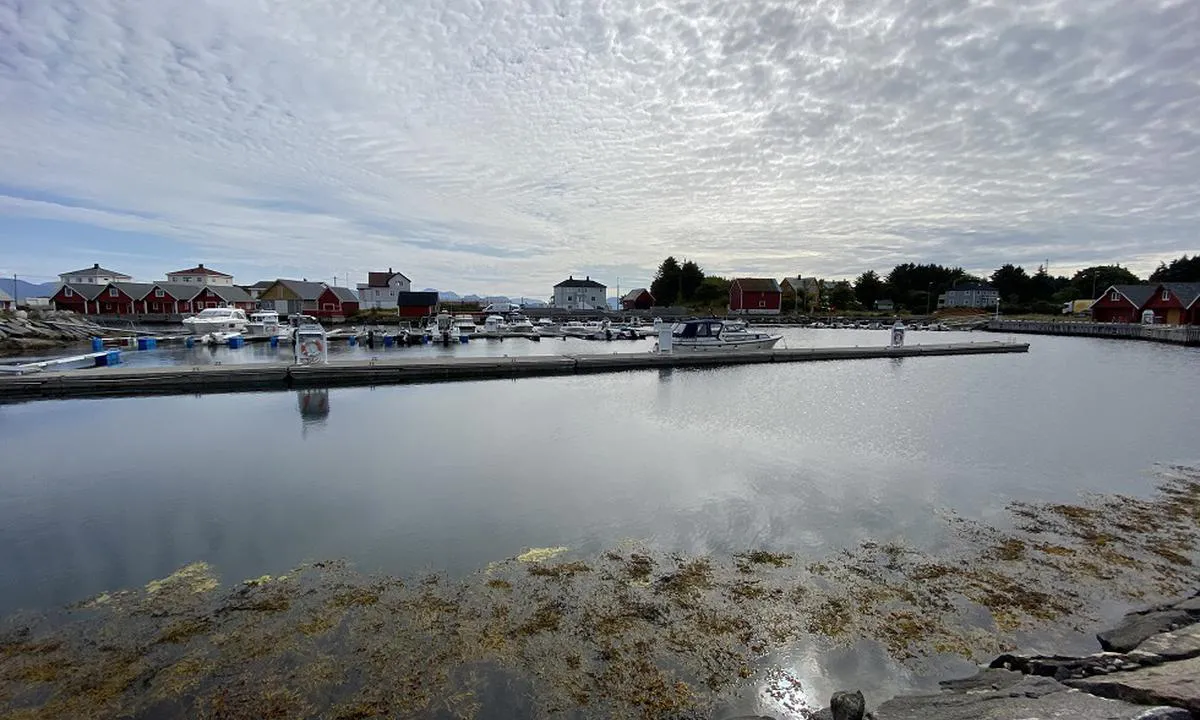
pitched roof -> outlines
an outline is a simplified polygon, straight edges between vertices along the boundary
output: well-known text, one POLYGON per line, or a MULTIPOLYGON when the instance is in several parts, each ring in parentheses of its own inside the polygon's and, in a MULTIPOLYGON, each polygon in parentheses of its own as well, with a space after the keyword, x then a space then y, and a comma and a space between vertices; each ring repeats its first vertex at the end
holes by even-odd
POLYGON ((99 276, 128 278, 132 277, 125 274, 103 268, 97 263, 90 268, 83 269, 60 274, 60 276, 99 276))
POLYGON ((1179 299, 1185 308, 1189 308, 1200 299, 1200 283, 1180 283, 1170 282, 1160 284, 1179 299))
POLYGON ((96 283, 64 283, 55 293, 56 296, 63 288, 70 288, 74 294, 78 295, 89 301, 96 299, 107 286, 96 283))
POLYGON ((155 282, 154 287, 162 289, 168 295, 177 300, 189 300, 193 298, 207 287, 199 284, 162 282, 155 282))
POLYGON ((106 287, 115 287, 123 293, 134 300, 140 300, 150 293, 156 285, 152 283, 116 282, 110 282, 106 287))
POLYGON ((203 275, 221 277, 232 277, 231 275, 207 268, 201 263, 196 267, 184 270, 181 270, 168 273, 168 277, 172 275, 203 275))
POLYGON ((1113 285, 1106 289, 1103 294, 1092 303, 1093 305, 1113 291, 1116 291, 1137 308, 1141 308, 1153 295, 1157 287, 1146 284, 1127 284, 1125 285, 1113 285))
POLYGON ((274 284, 276 282, 273 280, 263 280, 257 282, 252 285, 248 286, 242 286, 248 288, 264 290, 274 284))
POLYGON ((347 302, 358 303, 360 299, 355 291, 349 288, 338 286, 327 286, 341 302, 347 302))
POLYGON ((282 285, 305 301, 316 301, 323 292, 326 286, 324 283, 292 280, 288 279, 277 279, 273 284, 278 283, 282 285))
POLYGON ((0 289, 0 301, 5 302, 12 302, 14 298, 2 289, 0 289))
POLYGON ((438 292, 397 292, 397 301, 399 307, 431 307, 438 304, 438 292))
POLYGON ((368 278, 367 287, 388 287, 390 282, 394 277, 398 276, 411 282, 412 281, 401 273, 392 271, 390 268, 387 272, 368 272, 368 278))
POLYGON ((636 288, 626 293, 622 298, 622 300, 635 301, 644 293, 649 294, 648 288, 636 288))
POLYGON ((227 302, 252 302, 253 299, 243 288, 235 286, 213 285, 208 285, 203 288, 215 294, 223 300, 227 302))
POLYGON ((590 276, 583 280, 577 280, 571 276, 566 280, 562 281, 554 286, 555 288, 564 287, 579 287, 602 288, 606 288, 606 286, 596 281, 590 280, 590 276))
POLYGON ((782 292, 778 282, 772 278, 738 278, 733 281, 742 291, 757 292, 782 292))

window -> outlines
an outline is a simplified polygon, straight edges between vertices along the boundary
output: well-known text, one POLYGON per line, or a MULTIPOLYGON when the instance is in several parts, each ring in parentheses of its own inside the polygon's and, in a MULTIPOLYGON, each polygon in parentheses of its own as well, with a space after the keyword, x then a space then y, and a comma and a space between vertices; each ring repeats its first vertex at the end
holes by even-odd
POLYGON ((151 307, 154 312, 158 312, 160 309, 160 304, 156 302, 152 303, 151 307))
POLYGON ((331 311, 335 310, 335 304, 331 303, 324 303, 323 308, 324 310, 331 311))
POLYGON ((119 290, 116 288, 109 288, 108 293, 110 297, 118 297, 119 295, 119 290))
POLYGON ((64 289, 64 297, 73 297, 74 293, 72 289, 68 287, 67 287, 65 288, 64 289))
POLYGON ((760 300, 758 304, 758 307, 763 308, 767 307, 766 306, 766 301, 764 300, 760 300))
POLYGON ((1120 295, 1118 291, 1114 290, 1110 296, 1110 300, 1114 302, 1119 301, 1120 295))
POLYGON ((156 288, 154 294, 155 298, 160 298, 164 297, 165 294, 163 290, 159 288, 156 288))
POLYGON ((1164 301, 1168 301, 1170 295, 1169 290, 1168 290, 1164 288, 1161 295, 1161 300, 1164 301))

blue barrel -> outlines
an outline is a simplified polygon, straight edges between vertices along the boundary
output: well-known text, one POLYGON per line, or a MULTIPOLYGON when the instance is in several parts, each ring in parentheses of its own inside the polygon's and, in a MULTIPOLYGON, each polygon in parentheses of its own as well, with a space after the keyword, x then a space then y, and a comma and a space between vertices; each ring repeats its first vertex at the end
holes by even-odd
POLYGON ((111 350, 106 353, 95 358, 95 367, 101 367, 112 366, 120 364, 120 350, 111 350))
POLYGON ((194 337, 190 336, 185 338, 185 348, 193 348, 195 343, 194 337))
POLYGON ((349 346, 354 348, 357 344, 357 337, 353 335, 349 336, 349 346))
POLYGON ((235 349, 243 347, 244 343, 244 338, 240 336, 235 336, 228 338, 228 348, 235 349))
POLYGON ((271 336, 269 341, 272 348, 277 348, 279 344, 279 340, 278 336, 271 336))
POLYGON ((394 342, 393 336, 388 335, 384 335, 383 340, 383 344, 385 348, 392 347, 394 342))
POLYGON ((98 337, 93 337, 91 340, 92 352, 99 352, 103 351, 104 347, 102 338, 98 337))
POLYGON ((465 334, 460 336, 460 343, 463 344, 467 344, 469 341, 469 337, 465 334))
POLYGON ((137 350, 142 351, 148 350, 152 347, 151 343, 153 338, 142 337, 137 338, 137 350))

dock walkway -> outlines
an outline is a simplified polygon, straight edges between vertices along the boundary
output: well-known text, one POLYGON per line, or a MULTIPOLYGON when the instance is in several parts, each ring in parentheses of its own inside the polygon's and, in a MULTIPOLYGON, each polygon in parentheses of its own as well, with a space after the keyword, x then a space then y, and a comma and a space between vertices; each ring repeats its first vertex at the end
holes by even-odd
POLYGON ((284 363, 126 368, 43 373, 0 378, 0 401, 38 399, 279 390, 302 388, 381 385, 583 374, 666 368, 697 368, 753 364, 1028 352, 1028 343, 989 342, 913 345, 897 348, 871 346, 859 347, 783 349, 734 353, 622 353, 583 355, 547 355, 488 357, 420 358, 393 356, 310 365, 293 365, 284 363))
POLYGON ((1133 323, 1099 323, 1087 321, 1045 321, 1023 320, 993 320, 987 323, 986 329, 995 332, 1114 338, 1138 340, 1193 346, 1200 345, 1200 326, 1148 325, 1133 323))

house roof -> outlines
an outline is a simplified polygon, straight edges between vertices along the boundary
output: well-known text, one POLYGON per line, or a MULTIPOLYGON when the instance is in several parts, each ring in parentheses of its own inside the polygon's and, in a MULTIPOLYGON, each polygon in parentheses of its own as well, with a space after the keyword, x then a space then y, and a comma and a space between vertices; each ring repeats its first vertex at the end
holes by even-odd
POLYGON ((324 283, 292 280, 288 279, 278 279, 270 284, 273 285, 277 283, 282 285, 305 301, 316 301, 323 292, 326 286, 324 283))
POLYGON ((132 276, 103 268, 98 263, 89 268, 63 273, 59 276, 86 276, 90 277, 97 276, 128 278, 132 276))
POLYGON ((235 286, 212 285, 202 287, 201 290, 207 290, 216 295, 226 302, 252 302, 253 298, 243 288, 235 286))
POLYGON ((390 281, 394 278, 398 276, 411 282, 412 281, 401 273, 392 271, 390 268, 387 272, 368 272, 368 278, 367 287, 389 287, 390 281))
POLYGON ((780 283, 781 289, 785 284, 794 289, 798 289, 802 287, 803 283, 803 280, 801 276, 795 276, 793 277, 785 277, 780 283))
POLYGON ((1110 294, 1110 292, 1115 291, 1122 295, 1126 300, 1139 309, 1146 304, 1154 294, 1156 287, 1151 285, 1143 284, 1127 284, 1125 285, 1113 285, 1106 289, 1103 294, 1092 303, 1092 305, 1110 294))
POLYGON ((554 286, 555 288, 564 287, 606 288, 606 286, 599 282, 590 280, 590 276, 583 280, 577 280, 571 276, 566 280, 562 281, 554 286))
POLYGON ((947 292, 961 292, 984 291, 995 291, 994 287, 985 283, 970 282, 955 286, 949 289, 947 292))
POLYGON ((1162 283, 1161 286, 1167 289, 1179 299, 1185 308, 1189 308, 1200 299, 1200 283, 1162 283))
POLYGON ((276 282, 273 280, 264 280, 256 282, 252 285, 248 286, 243 286, 253 289, 257 289, 264 290, 274 284, 276 282))
POLYGON ((782 292, 778 282, 772 278, 738 278, 733 281, 742 291, 757 292, 782 292))
POLYGON ((355 291, 349 288, 340 286, 327 286, 328 289, 333 292, 336 297, 342 302, 347 302, 358 303, 360 299, 355 291))
POLYGON ((203 275, 221 277, 232 277, 231 275, 207 268, 201 263, 196 267, 184 270, 181 270, 168 273, 168 276, 175 275, 203 275))
POLYGON ((12 302, 14 298, 2 289, 0 289, 0 301, 5 302, 12 302))
POLYGON ((622 298, 622 300, 634 301, 638 299, 643 293, 650 294, 648 289, 644 288, 636 288, 626 293, 622 298))
POLYGON ((129 297, 135 300, 140 300, 150 293, 155 286, 153 283, 115 282, 110 282, 107 287, 115 287, 129 297))
POLYGON ((95 283, 82 283, 78 284, 70 283, 64 283, 55 294, 57 295, 63 287, 72 289, 73 293, 89 301, 96 299, 107 286, 95 283))
POLYGON ((159 288, 176 300, 189 300, 193 298, 207 287, 197 284, 184 283, 156 282, 153 287, 159 288))
POLYGON ((398 292, 397 302, 399 307, 431 307, 438 304, 438 292, 398 292))

